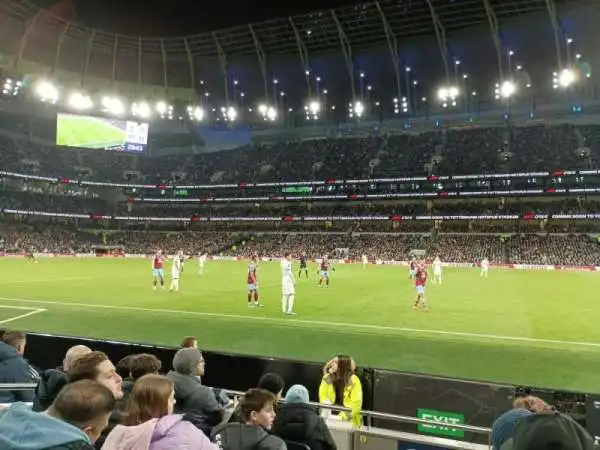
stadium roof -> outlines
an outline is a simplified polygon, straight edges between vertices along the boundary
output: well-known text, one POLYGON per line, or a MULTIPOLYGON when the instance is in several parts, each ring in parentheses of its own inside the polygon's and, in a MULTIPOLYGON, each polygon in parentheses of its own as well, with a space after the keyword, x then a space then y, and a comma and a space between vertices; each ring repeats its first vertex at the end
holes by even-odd
MULTIPOLYGON (((1 4, 12 16, 24 21, 34 21, 32 26, 46 37, 60 38, 63 45, 73 41, 80 43, 90 43, 92 49, 104 52, 112 52, 116 48, 124 52, 141 52, 146 55, 188 58, 190 54, 195 57, 218 57, 221 48, 228 57, 257 55, 257 46, 267 55, 298 52, 298 36, 309 53, 340 49, 340 29, 344 33, 353 51, 386 44, 386 28, 383 24, 383 17, 387 21, 389 28, 397 40, 402 40, 435 34, 435 25, 432 17, 432 8, 446 32, 488 23, 484 0, 462 0, 458 1, 440 0, 384 0, 359 4, 240 26, 185 36, 157 38, 110 33, 102 30, 88 27, 67 20, 46 9, 42 9, 30 0, 12 0, 1 4)), ((546 0, 488 0, 498 20, 546 9, 546 0)), ((568 0, 564 0, 556 3, 573 3, 568 0)))

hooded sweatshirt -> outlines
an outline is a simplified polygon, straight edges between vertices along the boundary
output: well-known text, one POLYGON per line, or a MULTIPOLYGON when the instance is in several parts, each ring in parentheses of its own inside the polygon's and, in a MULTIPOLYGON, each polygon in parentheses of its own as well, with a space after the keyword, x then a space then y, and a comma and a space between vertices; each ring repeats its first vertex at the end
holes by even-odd
POLYGON ((229 423, 215 427, 211 436, 211 440, 216 443, 220 450, 286 450, 286 446, 283 440, 276 436, 268 434, 263 428, 241 423, 229 423))
POLYGON ((153 419, 136 426, 125 426, 119 425, 110 433, 101 450, 169 450, 173 449, 182 450, 217 450, 216 446, 210 442, 202 432, 189 422, 184 420, 182 415, 168 415, 158 419, 153 419))
MULTIPOLYGON (((15 348, 0 341, 0 383, 32 383, 36 381, 29 365, 25 359, 17 352, 15 348)), ((33 393, 30 389, 29 391, 0 391, 0 403, 11 403, 21 401, 30 403, 33 399, 33 393)))
POLYGON ((23 403, 16 403, 7 409, 0 412, 0 449, 21 450, 93 450, 93 446, 87 435, 77 428, 67 423, 52 417, 44 413, 33 412, 30 407, 23 403))

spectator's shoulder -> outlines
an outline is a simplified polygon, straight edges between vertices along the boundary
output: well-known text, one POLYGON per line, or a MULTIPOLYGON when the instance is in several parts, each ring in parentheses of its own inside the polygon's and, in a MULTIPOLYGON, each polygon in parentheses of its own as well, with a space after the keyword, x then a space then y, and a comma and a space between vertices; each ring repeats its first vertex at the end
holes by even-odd
POLYGON ((270 434, 260 443, 259 450, 286 450, 287 447, 284 440, 277 436, 270 434))

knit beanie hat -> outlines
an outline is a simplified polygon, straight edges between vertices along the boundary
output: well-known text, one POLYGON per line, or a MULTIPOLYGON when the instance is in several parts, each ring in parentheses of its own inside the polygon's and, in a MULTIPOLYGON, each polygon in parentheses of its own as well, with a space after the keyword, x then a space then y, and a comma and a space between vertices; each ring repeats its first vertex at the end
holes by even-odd
POLYGON ((309 394, 307 388, 302 385, 297 384, 290 387, 286 394, 285 399, 285 403, 309 403, 309 394))
POLYGON ((200 362, 204 360, 201 352, 195 348, 182 348, 175 353, 172 364, 175 371, 182 374, 189 375, 200 375, 197 368, 200 362))

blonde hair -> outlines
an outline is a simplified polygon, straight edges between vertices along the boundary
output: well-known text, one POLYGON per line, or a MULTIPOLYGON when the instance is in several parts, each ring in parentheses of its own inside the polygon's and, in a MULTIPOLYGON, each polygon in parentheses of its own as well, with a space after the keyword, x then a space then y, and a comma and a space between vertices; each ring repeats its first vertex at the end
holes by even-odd
POLYGON ((152 374, 148 374, 143 376, 135 382, 127 406, 126 415, 123 421, 123 425, 132 426, 138 425, 156 417, 157 419, 169 414, 169 399, 173 392, 174 386, 171 380, 164 376, 152 374))

